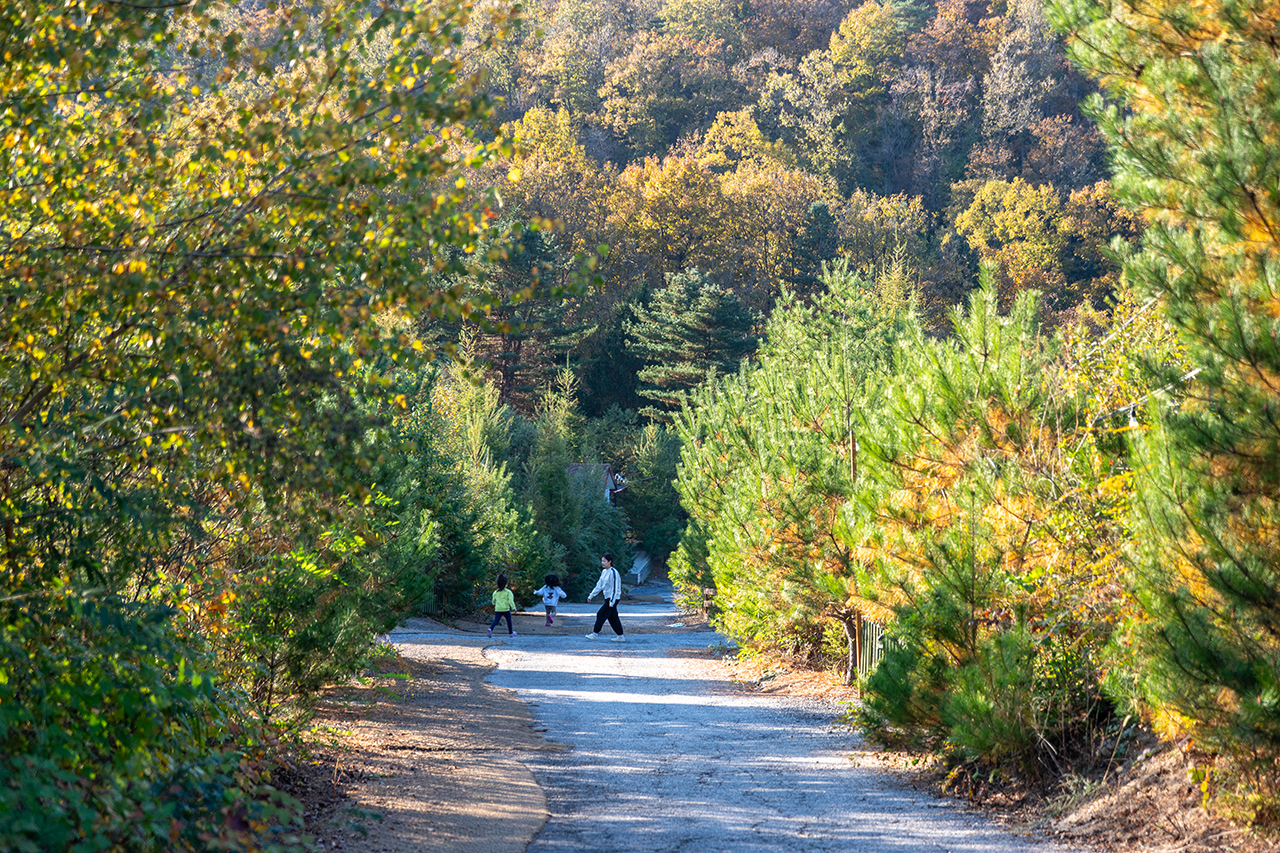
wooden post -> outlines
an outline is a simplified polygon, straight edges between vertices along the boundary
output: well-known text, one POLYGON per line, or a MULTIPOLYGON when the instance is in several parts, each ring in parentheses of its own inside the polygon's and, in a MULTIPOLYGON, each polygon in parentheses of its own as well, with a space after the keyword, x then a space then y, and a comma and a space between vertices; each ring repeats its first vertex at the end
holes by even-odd
POLYGON ((863 656, 862 618, 859 611, 855 610, 844 614, 842 622, 848 645, 848 652, 846 686, 852 686, 856 684, 860 673, 863 656))

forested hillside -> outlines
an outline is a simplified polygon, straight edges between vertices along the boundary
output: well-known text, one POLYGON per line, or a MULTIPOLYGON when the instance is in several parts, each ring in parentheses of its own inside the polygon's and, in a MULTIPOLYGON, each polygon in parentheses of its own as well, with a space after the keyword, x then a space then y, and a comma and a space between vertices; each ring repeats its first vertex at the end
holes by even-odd
POLYGON ((1140 218, 1115 203, 1101 135, 1079 107, 1096 85, 1070 64, 1040 2, 840 3, 677 1, 663 4, 541 2, 528 7, 529 23, 498 52, 477 51, 472 61, 503 97, 508 132, 523 143, 519 154, 480 173, 479 186, 499 185, 511 216, 555 218, 565 226, 545 263, 554 268, 560 255, 608 246, 597 289, 568 309, 577 322, 548 324, 537 342, 491 344, 507 371, 519 368, 534 377, 542 365, 569 356, 582 375, 584 409, 594 415, 614 404, 635 409, 658 388, 636 370, 652 362, 630 327, 636 306, 646 307, 671 276, 697 271, 763 322, 784 289, 805 297, 819 291, 821 264, 843 257, 856 270, 902 264, 919 296, 919 308, 934 335, 948 331, 947 310, 967 300, 982 261, 994 263, 1001 306, 1007 308, 1022 289, 1038 289, 1051 322, 1063 323, 1111 301, 1119 270, 1104 249, 1114 237, 1133 238, 1141 229, 1140 218), (504 171, 521 177, 504 185, 504 171))
POLYGON ((773 651, 857 679, 863 623, 886 626, 885 659, 865 678, 858 722, 883 739, 920 742, 958 763, 1045 786, 1108 763, 1137 723, 1192 745, 1205 801, 1259 828, 1280 823, 1280 479, 1280 271, 1280 65, 1275 4, 1069 0, 997 2, 549 2, 264 3, 17 0, 0 11, 0 726, 0 850, 304 848, 298 805, 270 784, 318 689, 363 671, 381 633, 407 614, 474 612, 505 571, 523 604, 549 571, 577 598, 589 589, 600 553, 647 549, 692 597, 714 588, 718 627, 751 651, 773 651), (631 484, 610 503, 593 473, 607 463, 631 484))

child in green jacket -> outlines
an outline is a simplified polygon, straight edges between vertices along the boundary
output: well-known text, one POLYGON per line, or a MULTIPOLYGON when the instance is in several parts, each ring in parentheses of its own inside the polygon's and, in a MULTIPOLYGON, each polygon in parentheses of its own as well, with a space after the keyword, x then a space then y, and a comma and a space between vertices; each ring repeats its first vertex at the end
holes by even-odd
POLYGON ((500 574, 496 580, 497 590, 493 593, 492 598, 495 613, 487 635, 492 638, 493 630, 501 619, 505 617, 510 637, 517 636, 512 624, 512 613, 516 610, 514 596, 511 590, 507 588, 508 579, 504 574, 500 574))

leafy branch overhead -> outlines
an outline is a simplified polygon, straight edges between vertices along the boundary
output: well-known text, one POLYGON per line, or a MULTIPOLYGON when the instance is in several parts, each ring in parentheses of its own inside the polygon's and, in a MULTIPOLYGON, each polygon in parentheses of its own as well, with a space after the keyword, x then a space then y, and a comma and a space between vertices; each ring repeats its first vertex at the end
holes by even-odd
MULTIPOLYGON (((505 149, 506 143, 472 141, 490 106, 477 81, 462 76, 454 47, 466 8, 416 6, 369 15, 360 8, 334 8, 311 17, 305 7, 285 7, 253 16, 203 3, 164 12, 105 2, 54 12, 24 3, 8 11, 9 40, 23 45, 7 62, 3 95, 12 106, 4 119, 6 188, 1 189, 6 317, 1 365, 6 387, 2 422, 11 456, 34 482, 101 475, 116 466, 163 471, 197 454, 224 453, 226 463, 201 469, 228 488, 314 476, 354 437, 308 435, 307 419, 320 395, 335 395, 353 360, 408 341, 381 341, 364 320, 394 305, 464 314, 481 308, 428 286, 442 246, 471 244, 489 215, 452 175, 505 149)), ((8 500, 21 501, 23 490, 10 487, 8 500)))
MULTIPOLYGON (((273 716, 284 674, 302 686, 355 666, 378 622, 402 603, 412 585, 391 591, 396 566, 353 566, 353 554, 385 531, 364 506, 377 453, 366 399, 394 366, 414 358, 414 341, 380 318, 424 312, 466 316, 488 307, 435 284, 444 267, 463 272, 498 203, 469 189, 462 173, 512 149, 492 124, 492 97, 463 64, 463 29, 475 11, 466 3, 275 5, 263 10, 218 3, 134 4, 89 1, 56 5, 22 0, 0 10, 0 172, 0 496, 0 625, 0 728, 2 832, 79 849, 88 837, 158 849, 204 836, 250 850, 264 812, 249 804, 249 829, 220 822, 185 774, 203 775, 215 801, 251 804, 268 772, 260 724, 273 716), (132 813, 136 802, 146 828, 108 817, 132 813), (72 733, 56 750, 46 740, 54 731, 72 733), (144 702, 154 715, 116 714, 144 702), (230 678, 217 692, 210 685, 213 670, 230 678), (236 698, 244 684, 255 707, 236 698)), ((492 18, 499 39, 518 18, 501 11, 492 18)))

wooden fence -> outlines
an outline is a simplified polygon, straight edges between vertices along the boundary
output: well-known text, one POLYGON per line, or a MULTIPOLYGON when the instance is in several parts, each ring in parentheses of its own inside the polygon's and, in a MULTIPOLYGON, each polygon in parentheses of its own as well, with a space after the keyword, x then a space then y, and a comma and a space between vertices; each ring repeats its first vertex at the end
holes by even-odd
POLYGON ((885 627, 881 624, 863 620, 861 624, 861 635, 860 639, 861 651, 858 656, 860 676, 865 677, 871 672, 884 656, 886 642, 893 642, 885 638, 885 627))

